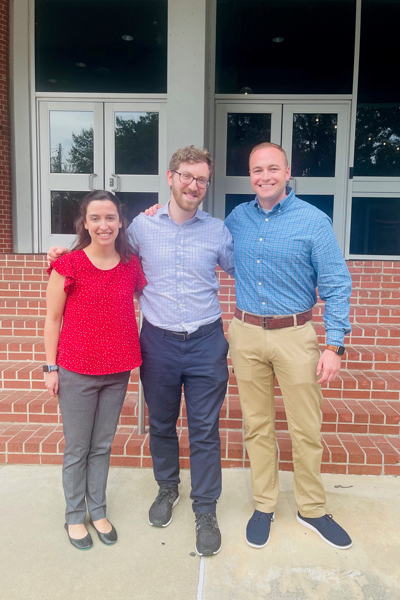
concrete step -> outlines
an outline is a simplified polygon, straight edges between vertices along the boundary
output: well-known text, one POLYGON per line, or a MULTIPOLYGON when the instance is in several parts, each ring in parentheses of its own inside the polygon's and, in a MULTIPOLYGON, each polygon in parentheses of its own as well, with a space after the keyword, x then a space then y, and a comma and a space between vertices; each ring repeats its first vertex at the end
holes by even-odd
MULTIPOLYGON (((356 474, 391 475, 400 475, 400 439, 396 436, 381 435, 373 437, 366 435, 322 434, 322 441, 324 448, 321 472, 356 474)), ((47 425, 33 424, 0 424, 0 463, 45 464, 61 464, 64 445, 62 426, 58 424, 47 425)), ((112 447, 111 466, 151 467, 152 463, 149 448, 149 434, 139 435, 135 426, 119 426, 112 447)), ((243 443, 242 432, 221 428, 221 458, 223 467, 249 467, 249 463, 243 443)), ((293 471, 291 440, 287 432, 277 432, 277 450, 280 470, 293 471)), ((180 441, 180 461, 182 467, 190 467, 190 451, 187 430, 178 430, 180 441)))

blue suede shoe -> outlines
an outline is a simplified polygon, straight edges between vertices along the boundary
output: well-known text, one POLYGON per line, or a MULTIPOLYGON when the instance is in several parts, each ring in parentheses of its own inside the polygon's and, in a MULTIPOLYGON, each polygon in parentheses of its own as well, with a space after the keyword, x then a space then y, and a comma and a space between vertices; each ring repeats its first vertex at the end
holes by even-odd
POLYGON ((255 510, 253 515, 247 524, 246 533, 246 540, 247 544, 255 548, 263 548, 268 544, 270 537, 270 530, 271 524, 274 520, 275 513, 265 513, 255 510))
POLYGON ((331 513, 318 518, 306 518, 301 516, 298 511, 297 518, 298 522, 317 533, 327 544, 339 549, 349 549, 352 545, 352 540, 343 528, 333 520, 331 513))

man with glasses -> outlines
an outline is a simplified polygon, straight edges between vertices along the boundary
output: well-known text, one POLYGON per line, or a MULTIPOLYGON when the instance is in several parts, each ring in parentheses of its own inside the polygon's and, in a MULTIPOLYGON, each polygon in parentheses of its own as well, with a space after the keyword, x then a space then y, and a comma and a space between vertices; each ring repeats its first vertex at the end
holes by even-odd
MULTIPOLYGON (((176 427, 180 412, 182 385, 184 390, 189 433, 192 507, 196 518, 196 550, 199 555, 209 556, 218 553, 221 547, 221 536, 216 516, 216 504, 221 492, 221 469, 219 425, 219 413, 225 396, 228 379, 227 357, 228 345, 224 335, 218 296, 219 285, 215 271, 217 264, 228 273, 233 274, 233 244, 231 234, 223 222, 198 209, 206 194, 213 171, 213 164, 209 151, 191 146, 179 150, 172 156, 166 178, 171 189, 170 201, 152 217, 142 214, 135 218, 127 231, 130 244, 140 259, 148 283, 140 298, 140 306, 144 316, 141 338, 142 359, 141 378, 149 412, 150 434, 150 448, 155 478, 159 486, 159 492, 149 511, 149 524, 158 527, 166 527, 172 520, 172 510, 179 500, 179 445, 176 427)), ((50 259, 59 255, 64 249, 52 248, 49 252, 50 259)))

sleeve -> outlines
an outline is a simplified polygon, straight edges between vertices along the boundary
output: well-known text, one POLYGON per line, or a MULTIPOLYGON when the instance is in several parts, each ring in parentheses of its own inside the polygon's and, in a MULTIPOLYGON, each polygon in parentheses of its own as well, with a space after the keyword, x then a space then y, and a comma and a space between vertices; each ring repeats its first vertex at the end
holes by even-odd
POLYGON ((73 262, 73 257, 72 259, 73 252, 69 252, 55 260, 53 263, 51 263, 47 270, 49 277, 53 269, 61 275, 65 277, 64 290, 67 295, 71 292, 76 279, 73 262))
POLYGON ((323 317, 327 336, 326 343, 336 345, 343 345, 345 336, 352 330, 349 321, 350 303, 350 298, 352 290, 352 280, 336 239, 331 222, 327 219, 317 224, 315 241, 313 245, 311 259, 317 275, 317 284, 319 296, 326 303, 323 317))
POLYGON ((133 253, 137 256, 139 256, 139 245, 137 232, 138 218, 140 217, 136 217, 132 222, 126 231, 127 238, 129 243, 129 245, 133 253))
POLYGON ((144 275, 140 261, 136 255, 135 254, 132 258, 133 265, 135 274, 135 292, 139 292, 140 291, 147 285, 147 281, 144 275))
POLYGON ((219 250, 217 262, 222 269, 230 275, 234 277, 234 261, 233 240, 232 235, 227 227, 224 223, 223 226, 221 236, 221 240, 219 250))

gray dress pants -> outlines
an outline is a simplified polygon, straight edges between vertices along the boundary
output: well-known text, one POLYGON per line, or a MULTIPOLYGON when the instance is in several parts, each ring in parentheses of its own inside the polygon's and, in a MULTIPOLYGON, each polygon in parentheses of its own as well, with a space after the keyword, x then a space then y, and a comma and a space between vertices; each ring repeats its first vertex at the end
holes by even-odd
POLYGON ((65 441, 65 447, 63 463, 63 485, 66 501, 66 524, 83 524, 86 516, 86 502, 90 516, 94 521, 106 517, 106 488, 112 443, 123 404, 131 371, 105 375, 83 375, 59 367, 59 391, 58 398, 62 416, 65 441))

